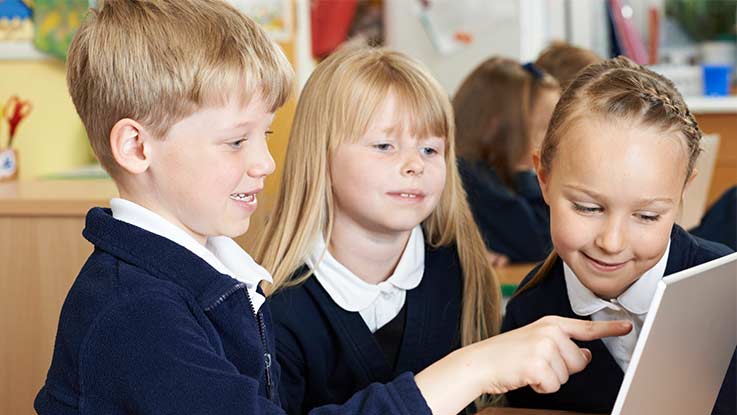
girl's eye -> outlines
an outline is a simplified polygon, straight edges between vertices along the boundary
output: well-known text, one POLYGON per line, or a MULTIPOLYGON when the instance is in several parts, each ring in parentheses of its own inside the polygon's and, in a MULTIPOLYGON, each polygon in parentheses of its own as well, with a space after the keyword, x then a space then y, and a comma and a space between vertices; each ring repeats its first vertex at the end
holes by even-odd
POLYGON ((636 214, 637 217, 642 220, 648 222, 657 222, 660 218, 661 216, 657 214, 636 214))
POLYGON ((385 143, 380 143, 378 144, 374 144, 373 147, 378 150, 383 151, 387 151, 391 149, 391 144, 385 143))
POLYGON ((603 209, 599 207, 595 206, 587 206, 575 203, 573 203, 573 208, 577 211, 586 214, 590 214, 599 213, 603 211, 603 209))
POLYGON ((440 153, 435 148, 431 147, 423 147, 421 150, 424 155, 429 156, 434 155, 440 153))
POLYGON ((264 133, 265 135, 265 137, 268 141, 269 137, 275 132, 272 130, 268 130, 264 133))

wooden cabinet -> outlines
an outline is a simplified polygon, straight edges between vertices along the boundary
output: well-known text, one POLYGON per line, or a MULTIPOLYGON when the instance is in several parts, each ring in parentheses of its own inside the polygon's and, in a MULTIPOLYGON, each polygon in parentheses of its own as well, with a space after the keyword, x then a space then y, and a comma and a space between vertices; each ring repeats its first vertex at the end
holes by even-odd
POLYGON ((33 415, 32 402, 44 382, 51 358, 60 309, 69 288, 82 265, 93 249, 81 235, 87 210, 94 206, 107 206, 110 198, 118 194, 110 180, 79 180, 73 181, 17 182, 0 184, 0 334, 0 414, 33 415))
POLYGON ((701 129, 704 134, 716 134, 720 135, 720 141, 718 153, 707 200, 707 206, 709 206, 730 187, 737 185, 737 96, 723 98, 709 98, 687 99, 687 103, 694 114, 701 129))

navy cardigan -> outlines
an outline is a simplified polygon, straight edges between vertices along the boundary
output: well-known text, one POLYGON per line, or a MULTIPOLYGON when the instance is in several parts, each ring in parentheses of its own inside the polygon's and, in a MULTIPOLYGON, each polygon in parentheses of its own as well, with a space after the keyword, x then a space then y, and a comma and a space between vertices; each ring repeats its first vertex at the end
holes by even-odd
MULTIPOLYGON (((512 406, 518 407, 562 410, 597 413, 610 413, 615 402, 624 374, 601 340, 588 342, 575 342, 581 347, 585 347, 591 350, 593 359, 583 371, 571 376, 568 382, 562 386, 558 392, 550 394, 538 394, 528 387, 507 393, 507 399, 512 406)), ((520 293, 509 301, 503 323, 502 331, 509 331, 531 323, 546 315, 553 315, 586 320, 591 318, 577 315, 572 311, 566 288, 562 262, 559 257, 546 278, 538 285, 520 293)), ((671 234, 671 246, 664 275, 669 275, 729 254, 731 250, 726 246, 691 236, 681 228, 675 225, 671 234)), ((736 414, 737 373, 735 369, 735 355, 733 357, 714 409, 714 414, 736 414)), ((537 272, 536 268, 521 283, 520 288, 537 272)))
POLYGON ((734 250, 737 250, 737 186, 734 186, 725 192, 707 211, 698 226, 690 231, 691 234, 708 240, 722 243, 729 246, 734 250))
POLYGON ((535 174, 531 172, 520 172, 515 177, 516 190, 511 190, 503 184, 493 168, 480 161, 470 161, 459 159, 458 164, 469 204, 488 249, 505 255, 513 262, 535 262, 544 259, 552 248, 549 231, 549 210, 544 200, 535 174))
MULTIPOLYGON (((283 408, 292 414, 304 413, 317 406, 340 402, 372 382, 385 382, 404 372, 417 373, 460 346, 459 331, 462 285, 462 276, 455 246, 435 249, 428 246, 426 250, 424 275, 420 284, 406 294, 406 322, 395 368, 388 362, 380 346, 358 312, 345 311, 335 303, 316 278, 310 277, 301 285, 284 289, 269 298, 274 320, 278 359, 282 370, 280 389, 283 408)), ((303 268, 294 275, 301 275, 307 268, 303 268)))
MULTIPOLYGON (((215 270, 202 259, 174 242, 113 218, 109 209, 94 208, 88 214, 84 235, 94 246, 94 251, 83 267, 69 292, 62 309, 52 361, 45 384, 34 401, 38 414, 282 414, 278 394, 279 366, 271 361, 275 347, 268 304, 254 316, 252 303, 244 284, 215 270)), ((315 410, 316 414, 341 414, 430 413, 411 375, 403 376, 385 385, 373 385, 342 405, 315 410)))

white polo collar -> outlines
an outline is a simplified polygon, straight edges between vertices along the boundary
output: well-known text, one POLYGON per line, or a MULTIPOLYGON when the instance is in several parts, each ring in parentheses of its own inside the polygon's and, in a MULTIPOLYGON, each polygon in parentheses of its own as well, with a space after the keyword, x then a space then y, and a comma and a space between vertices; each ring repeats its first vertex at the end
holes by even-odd
POLYGON ((603 309, 608 308, 619 311, 619 306, 636 315, 646 314, 656 290, 658 282, 664 275, 670 248, 670 240, 665 251, 657 264, 647 271, 614 301, 608 301, 600 298, 583 285, 570 267, 564 262, 564 273, 569 301, 575 314, 582 316, 589 316, 603 309))
POLYGON ((359 312, 372 332, 384 325, 398 314, 404 304, 406 291, 413 289, 419 285, 424 274, 425 258, 425 245, 423 232, 421 226, 417 225, 412 231, 406 246, 393 274, 386 280, 376 284, 367 283, 344 266, 334 258, 326 248, 324 239, 321 234, 315 242, 312 250, 305 262, 314 272, 315 276, 336 304, 346 311, 353 312, 359 312))
POLYGON ((258 311, 265 301, 264 297, 255 290, 262 280, 272 283, 272 278, 268 271, 256 263, 250 255, 245 251, 231 238, 224 236, 207 237, 206 245, 201 244, 185 231, 154 212, 135 203, 121 198, 113 198, 110 202, 110 206, 115 219, 128 223, 173 241, 201 258, 219 272, 228 275, 245 284, 254 305, 255 311, 258 311))

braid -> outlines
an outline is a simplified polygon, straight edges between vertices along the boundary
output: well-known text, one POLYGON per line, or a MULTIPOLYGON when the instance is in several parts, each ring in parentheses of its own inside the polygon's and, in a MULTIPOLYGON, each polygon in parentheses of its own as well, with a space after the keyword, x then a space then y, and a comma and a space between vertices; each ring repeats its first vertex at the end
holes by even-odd
MULTIPOLYGON (((653 79, 648 76, 647 82, 655 85, 642 85, 637 97, 649 104, 646 109, 646 113, 658 107, 662 108, 669 119, 676 121, 678 130, 685 136, 689 150, 687 173, 686 180, 692 175, 695 162, 701 152, 700 143, 702 136, 701 131, 695 118, 688 108, 680 95, 674 88, 670 88, 663 90, 657 86, 659 79, 653 79)), ((668 80, 665 86, 670 87, 673 85, 668 80)))

